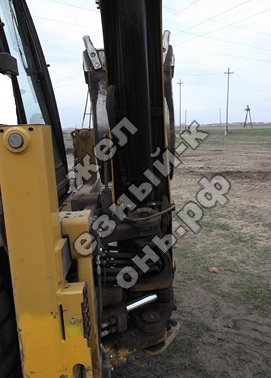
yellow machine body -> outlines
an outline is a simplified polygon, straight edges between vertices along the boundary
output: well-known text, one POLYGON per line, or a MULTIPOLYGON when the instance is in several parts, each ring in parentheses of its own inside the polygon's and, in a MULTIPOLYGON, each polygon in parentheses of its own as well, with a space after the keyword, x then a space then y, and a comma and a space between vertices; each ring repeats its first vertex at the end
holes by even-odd
MULTIPOLYGON (((0 168, 1 194, 4 205, 5 223, 11 272, 13 279, 13 290, 15 303, 23 373, 25 377, 47 378, 76 377, 76 371, 84 369, 86 378, 93 378, 90 343, 84 336, 82 313, 82 303, 86 300, 85 293, 86 280, 91 286, 91 280, 85 276, 85 281, 66 284, 63 272, 63 261, 69 259, 68 239, 61 236, 61 232, 53 158, 51 131, 49 126, 30 126, 0 127, 0 168), (21 140, 21 146, 17 147, 16 140, 21 140)), ((88 305, 92 310, 94 306, 93 296, 89 296, 87 300, 93 300, 88 305)), ((90 286, 87 291, 92 292, 93 288, 90 286)), ((91 345, 96 345, 94 340, 91 345)), ((88 272, 89 278, 92 273, 88 272)))

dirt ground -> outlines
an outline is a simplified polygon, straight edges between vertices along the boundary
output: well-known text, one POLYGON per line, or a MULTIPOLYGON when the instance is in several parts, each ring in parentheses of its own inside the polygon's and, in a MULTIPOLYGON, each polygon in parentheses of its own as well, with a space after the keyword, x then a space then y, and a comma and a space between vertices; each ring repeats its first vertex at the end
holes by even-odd
MULTIPOLYGON (((182 156, 182 163, 176 170, 172 185, 174 200, 177 212, 188 202, 195 199, 195 195, 200 189, 198 182, 204 175, 210 179, 216 174, 221 173, 231 184, 231 189, 227 195, 229 202, 223 207, 217 204, 214 208, 205 210, 201 222, 202 230, 196 235, 190 231, 179 240, 175 248, 175 255, 177 270, 174 284, 177 309, 173 317, 180 322, 180 331, 176 339, 164 353, 156 357, 150 357, 142 353, 127 359, 124 365, 114 370, 113 378, 196 377, 271 377, 271 244, 270 240, 271 222, 271 189, 270 149, 271 145, 271 129, 255 129, 231 130, 226 138, 222 130, 212 130, 206 140, 195 150, 189 149, 182 156), (221 271, 217 274, 208 272, 209 267, 216 267, 221 271)), ((183 225, 175 215, 174 226, 183 225)))
MULTIPOLYGON (((271 243, 270 239, 271 227, 271 169, 270 162, 271 140, 271 128, 255 129, 231 129, 225 138, 223 130, 216 129, 208 130, 209 135, 196 150, 188 149, 181 157, 182 162, 176 170, 172 183, 172 188, 176 211, 174 218, 174 229, 183 224, 176 215, 187 202, 196 200, 196 194, 201 188, 198 182, 204 175, 209 179, 218 174, 222 174, 232 185, 227 195, 228 203, 223 207, 218 204, 213 208, 204 210, 204 216, 200 223, 202 230, 196 235, 190 230, 175 245, 175 257, 177 268, 174 285, 177 309, 173 317, 180 322, 180 331, 175 340, 163 354, 153 357, 140 353, 127 359, 126 363, 114 370, 113 378, 196 377, 203 378, 230 378, 271 377, 271 243), (221 271, 217 274, 208 272, 209 267, 216 267, 221 271)), ((177 137, 177 142, 181 143, 181 138, 177 137)))

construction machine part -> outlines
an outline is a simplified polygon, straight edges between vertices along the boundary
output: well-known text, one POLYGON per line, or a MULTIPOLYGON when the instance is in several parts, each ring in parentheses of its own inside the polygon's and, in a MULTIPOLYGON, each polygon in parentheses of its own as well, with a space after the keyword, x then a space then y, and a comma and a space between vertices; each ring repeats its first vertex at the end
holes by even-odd
POLYGON ((176 337, 179 331, 180 327, 180 325, 176 320, 170 319, 167 326, 167 331, 165 339, 163 342, 145 349, 144 352, 149 355, 154 356, 163 353, 176 337))
POLYGON ((10 274, 9 273, 9 265, 8 256, 3 246, 0 250, 0 301, 1 305, 0 318, 0 374, 1 378, 22 378, 21 364, 20 359, 20 353, 18 339, 14 306, 10 274))
MULTIPOLYGON (((163 56, 164 78, 164 84, 165 106, 165 114, 167 130, 168 146, 170 152, 174 155, 175 147, 175 143, 176 139, 175 132, 174 107, 173 102, 173 95, 172 80, 174 76, 175 58, 173 52, 172 44, 170 46, 170 31, 166 30, 163 34, 163 56)), ((170 163, 170 177, 172 180, 174 169, 173 163, 170 163)))
POLYGON ((96 159, 94 151, 95 144, 94 139, 94 133, 92 129, 83 128, 74 130, 71 134, 73 142, 74 167, 75 175, 75 179, 76 187, 78 188, 84 184, 93 184, 97 179, 97 172, 98 168, 96 163, 96 159))
MULTIPOLYGON (((91 105, 91 122, 89 123, 93 125, 95 145, 96 145, 106 137, 109 137, 109 128, 108 119, 106 111, 107 92, 106 81, 106 68, 104 50, 95 48, 89 36, 84 36, 83 39, 86 49, 83 53, 83 67, 86 84, 88 85, 88 89, 91 105)), ((107 174, 111 182, 111 168, 107 164, 106 168, 104 161, 97 159, 100 169, 100 175, 102 183, 104 183, 104 171, 105 169, 107 174)))
MULTIPOLYGON (((110 377, 112 365, 117 365, 129 355, 141 350, 162 350, 176 329, 169 321, 175 308, 172 286, 174 273, 172 223, 173 202, 171 197, 170 180, 172 173, 174 140, 172 132, 174 123, 171 97, 174 59, 167 31, 162 38, 161 20, 162 4, 160 0, 99 0, 104 38, 104 50, 96 50, 89 37, 85 37, 84 70, 93 108, 93 129, 78 130, 73 133, 76 153, 75 169, 82 180, 82 188, 67 199, 66 161, 62 134, 46 65, 25 0, 2 0, 0 6, 4 10, 6 27, 0 24, 0 52, 11 53, 17 60, 20 75, 16 76, 13 58, 8 64, 15 74, 11 76, 16 100, 19 126, 0 126, 0 177, 2 201, 1 224, 2 243, 9 252, 9 258, 23 372, 24 376, 46 377, 101 378, 110 377), (23 76, 30 85, 26 94, 34 93, 37 99, 35 113, 27 108, 19 87, 23 76), (85 178, 78 170, 84 165, 84 173, 96 174, 96 163, 93 155, 97 155, 103 188, 97 176, 85 178), (34 119, 51 124, 53 133, 49 126, 35 124, 34 119), (22 45, 16 54, 16 43, 19 39, 22 45), (8 41, 11 47, 15 40, 15 49, 8 50, 8 41), (92 160, 85 161, 87 155, 92 156, 92 160), (94 134, 95 143, 90 143, 94 134), (18 181, 21 190, 18 196, 18 181)), ((8 328, 10 346, 15 339, 9 328, 15 322, 0 321, 0 337, 8 328)), ((1 292, 5 319, 12 318, 1 292)), ((0 346, 0 364, 5 368, 0 346)))
POLYGON ((17 76, 19 73, 18 71, 17 60, 8 53, 6 52, 1 52, 0 55, 0 73, 6 75, 13 75, 17 76))
POLYGON ((2 378, 11 377, 17 377, 18 372, 16 367, 20 361, 19 355, 18 338, 16 328, 16 322, 15 315, 12 311, 12 306, 9 299, 7 294, 3 287, 3 283, 0 283, 0 298, 1 306, 0 329, 0 337, 1 341, 0 348, 0 375, 2 378))
MULTIPOLYGON (((138 130, 127 142, 123 147, 119 147, 112 159, 113 166, 115 201, 124 193, 129 196, 128 187, 132 184, 138 186, 147 180, 143 173, 147 170, 154 171, 153 163, 155 159, 154 153, 159 149, 159 160, 167 149, 167 134, 164 117, 164 93, 162 53, 161 10, 161 1, 145 1, 141 0, 130 2, 117 0, 115 1, 100 1, 104 40, 104 44, 107 67, 107 75, 108 87, 112 86, 116 87, 115 96, 114 122, 110 122, 111 131, 125 116, 138 130)), ((162 192, 169 196, 168 178, 157 172, 160 183, 149 196, 149 200, 159 200, 162 192)), ((117 139, 113 137, 113 142, 117 144, 117 139)))
MULTIPOLYGON (((83 211, 63 212, 60 213, 62 233, 67 236, 69 240, 72 259, 77 262, 77 278, 79 282, 86 282, 88 289, 88 302, 98 304, 101 300, 97 301, 94 285, 93 276, 93 258, 94 252, 91 247, 89 243, 80 244, 89 233, 92 213, 88 210, 83 211)), ((91 333, 89 337, 90 340, 91 354, 94 374, 101 375, 101 365, 102 359, 99 344, 100 344, 99 339, 98 316, 101 316, 95 307, 91 306, 89 309, 89 321, 92 326, 91 333)))
MULTIPOLYGON (((95 139, 97 144, 106 135, 109 133, 109 127, 112 129, 116 124, 116 117, 120 119, 125 116, 124 108, 119 104, 118 93, 118 88, 114 85, 106 84, 106 68, 104 50, 95 48, 89 36, 84 36, 83 39, 86 49, 83 53, 83 66, 86 82, 88 86, 90 96, 92 115, 92 121, 95 132, 95 139)), ((164 91, 165 111, 165 120, 167 131, 166 144, 171 152, 174 153, 175 147, 175 129, 172 82, 174 74, 175 59, 172 46, 170 43, 170 33, 167 29, 163 34, 162 38, 163 50, 164 91)), ((153 107, 152 110, 152 115, 160 116, 163 114, 158 109, 153 107)), ((174 167, 170 162, 170 170, 171 168, 170 178, 172 178, 174 167)), ((99 162, 101 169, 103 182, 103 163, 99 162)), ((137 54, 140 55, 140 50, 137 54)), ((137 66, 140 67, 140 62, 137 66)))
POLYGON ((67 283, 65 275, 65 254, 69 252, 66 247, 67 239, 61 237, 53 156, 51 131, 49 126, 33 125, 0 128, 0 173, 1 191, 9 256, 14 298, 19 336, 23 374, 28 377, 34 374, 40 378, 57 374, 72 377, 74 367, 79 364, 84 366, 86 378, 92 378, 92 365, 90 348, 88 342, 88 330, 89 322, 85 325, 82 320, 84 316, 84 308, 95 307, 94 301, 89 304, 85 282, 67 283), (18 181, 20 182, 20 196, 17 195, 18 181), (15 144, 18 139, 24 141, 19 145, 15 144))
MULTIPOLYGON (((171 84, 174 58, 169 43, 169 32, 162 42, 161 23, 161 1, 151 0, 138 0, 131 2, 120 0, 105 1, 101 0, 99 4, 101 12, 104 40, 104 49, 107 77, 107 85, 106 108, 112 146, 111 170, 112 174, 112 205, 106 214, 102 206, 96 212, 97 217, 107 215, 108 224, 113 221, 115 225, 111 233, 106 234, 106 222, 100 221, 101 229, 101 278, 103 283, 105 302, 103 307, 102 338, 105 348, 112 356, 112 364, 117 365, 129 354, 163 343, 167 336, 167 328, 169 320, 175 307, 173 299, 172 284, 174 273, 171 246, 164 252, 152 241, 156 238, 170 238, 172 221, 171 214, 174 208, 170 193, 170 177, 169 140, 173 151, 174 139, 170 138, 170 131, 174 125, 172 103, 166 99, 163 77, 163 56, 162 46, 165 45, 164 57, 168 75, 168 83, 171 84), (116 287, 122 287, 123 295, 112 296, 113 301, 108 301, 108 293, 112 293, 116 287), (129 304, 135 304, 136 309, 128 312, 129 304), (165 119, 165 107, 172 116, 165 119), (132 285, 127 277, 137 277, 132 285), (143 187, 153 190, 144 192, 143 187), (139 191, 142 197, 138 196, 139 191)), ((90 90, 97 89, 95 78, 98 72, 92 66, 91 71, 95 83, 88 82, 90 90)), ((172 95, 172 88, 169 84, 167 91, 168 96, 172 95)), ((98 283, 99 279, 94 270, 94 282, 98 283)))
POLYGON ((107 115, 105 111, 105 107, 107 91, 106 86, 106 69, 104 51, 103 49, 96 49, 93 44, 89 36, 84 36, 83 39, 86 49, 83 53, 83 67, 85 78, 86 83, 88 86, 92 108, 92 121, 93 127, 95 131, 95 139, 96 143, 103 139, 104 135, 108 135, 109 128, 108 123, 107 115))

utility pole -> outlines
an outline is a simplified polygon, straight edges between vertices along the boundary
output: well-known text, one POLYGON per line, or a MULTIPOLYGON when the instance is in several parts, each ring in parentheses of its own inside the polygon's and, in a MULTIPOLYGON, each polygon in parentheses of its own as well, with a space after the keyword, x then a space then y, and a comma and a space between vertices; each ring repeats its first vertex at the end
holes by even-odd
POLYGON ((235 72, 230 72, 230 68, 229 67, 227 72, 225 72, 223 73, 228 75, 227 84, 227 97, 226 112, 226 116, 225 131, 225 135, 227 135, 228 129, 228 115, 229 99, 229 78, 230 74, 232 74, 235 72))
POLYGON ((252 129, 252 125, 251 112, 250 114, 251 109, 248 104, 246 108, 247 109, 243 109, 247 112, 246 113, 244 125, 244 129, 248 124, 247 120, 249 115, 250 121, 251 122, 249 122, 251 126, 252 129))
POLYGON ((187 109, 185 109, 185 129, 186 131, 187 119, 187 109))
POLYGON ((179 130, 181 133, 181 86, 183 83, 180 78, 180 81, 176 84, 180 85, 179 98, 179 123, 180 127, 179 130))
POLYGON ((220 130, 221 128, 221 108, 219 108, 219 118, 220 130))

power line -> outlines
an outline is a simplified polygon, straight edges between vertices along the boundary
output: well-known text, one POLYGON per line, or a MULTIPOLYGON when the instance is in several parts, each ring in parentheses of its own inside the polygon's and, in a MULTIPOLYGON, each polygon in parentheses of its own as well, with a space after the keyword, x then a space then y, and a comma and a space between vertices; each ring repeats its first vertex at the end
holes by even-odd
POLYGON ((236 78, 233 78, 233 81, 237 83, 237 85, 238 85, 244 88, 249 91, 256 96, 261 98, 265 101, 266 101, 270 102, 271 94, 266 92, 264 93, 262 89, 263 88, 258 88, 245 80, 244 80, 238 75, 236 75, 236 78))
MULTIPOLYGON (((183 69, 182 71, 182 74, 185 76, 211 76, 220 75, 221 73, 222 72, 218 73, 206 73, 200 74, 202 73, 187 74, 183 73, 183 69)), ((176 74, 178 71, 175 71, 176 74)))
POLYGON ((162 8, 174 11, 179 12, 177 10, 169 7, 163 6, 162 8))
MULTIPOLYGON (((253 15, 247 17, 233 23, 229 24, 226 24, 225 22, 225 26, 219 28, 211 31, 204 34, 198 35, 197 37, 189 39, 184 42, 183 43, 191 41, 200 37, 203 37, 207 35, 215 32, 226 28, 229 27, 235 27, 255 32, 252 30, 237 26, 235 24, 246 20, 253 17, 257 16, 263 13, 265 13, 271 10, 271 8, 268 9, 253 15)), ((176 34, 172 37, 174 37, 182 33, 182 32, 186 32, 187 28, 186 30, 176 34)), ((263 33, 263 34, 267 35, 271 35, 271 34, 263 33)), ((261 31, 260 33, 262 34, 261 31)), ((209 20, 208 18, 207 20, 209 20)), ((210 20, 212 20, 211 18, 210 20)))
POLYGON ((78 74, 79 74, 79 70, 76 70, 68 72, 54 73, 50 73, 51 78, 52 77, 59 76, 63 76, 77 73, 78 74))
POLYGON ((67 25, 69 25, 85 29, 98 31, 101 32, 101 29, 92 28, 88 26, 84 26, 80 25, 67 22, 56 20, 49 18, 47 18, 39 16, 33 15, 33 18, 37 18, 46 20, 67 25))
MULTIPOLYGON (((169 20, 170 19, 174 17, 178 14, 181 13, 186 9, 192 6, 198 2, 200 1, 198 0, 195 1, 191 4, 187 6, 181 10, 179 11, 175 11, 177 12, 173 15, 164 20, 164 22, 169 20)), ((170 9, 169 7, 168 9, 170 9)))
MULTIPOLYGON (((221 102, 222 102, 220 94, 220 91, 218 95, 217 89, 217 85, 216 83, 214 87, 210 87, 204 88, 204 83, 199 85, 199 83, 195 84, 188 82, 186 86, 187 98, 192 98, 192 96, 196 96, 204 100, 210 105, 212 103, 221 106, 221 102)), ((236 110, 240 110, 239 106, 234 104, 231 104, 231 108, 236 110)), ((222 73, 220 72, 221 77, 222 77, 222 73)), ((200 101, 201 104, 204 101, 200 101)))
POLYGON ((270 33, 268 33, 257 31, 247 28, 235 25, 237 23, 241 23, 239 22, 245 21, 250 18, 255 17, 259 15, 267 12, 271 10, 271 8, 269 8, 265 10, 247 17, 240 20, 236 22, 230 24, 225 22, 211 19, 201 16, 195 15, 190 13, 184 12, 183 13, 190 16, 201 18, 207 20, 229 26, 233 26, 233 27, 249 31, 259 34, 261 34, 269 36, 271 35, 270 33))
MULTIPOLYGON (((199 89, 199 86, 196 86, 190 83, 186 86, 186 90, 188 94, 191 93, 193 94, 191 95, 195 95, 198 97, 208 101, 209 105, 210 103, 211 102, 220 105, 222 105, 221 104, 217 97, 214 97, 207 92, 208 91, 203 91, 199 89)), ((221 76, 221 71, 220 74, 221 76)))
POLYGON ((82 69, 82 74, 73 75, 69 75, 67 79, 67 76, 66 78, 62 78, 54 80, 53 79, 54 83, 68 82, 67 81, 78 79, 83 77, 83 71, 82 69))
POLYGON ((71 83, 59 86, 54 86, 54 81, 53 83, 53 87, 56 89, 68 86, 79 85, 85 84, 85 82, 81 82, 71 83))
MULTIPOLYGON (((221 106, 221 102, 224 102, 224 100, 221 100, 221 96, 216 95, 216 96, 213 95, 208 92, 208 90, 205 90, 203 91, 199 89, 199 86, 193 85, 192 86, 189 82, 186 86, 186 91, 188 94, 191 93, 190 99, 192 98, 192 94, 194 96, 200 97, 199 98, 204 100, 210 105, 211 103, 221 106)), ((231 104, 231 108, 235 110, 236 111, 240 111, 240 107, 237 105, 233 103, 231 104)), ((204 101, 200 101, 201 104, 204 104, 204 101)))
MULTIPOLYGON (((241 75, 236 74, 236 77, 240 80, 246 85, 252 89, 252 90, 257 91, 262 94, 264 93, 262 87, 260 89, 259 87, 244 79, 240 76, 241 75)), ((265 92, 266 96, 271 97, 271 93, 269 92, 265 92)))
POLYGON ((242 3, 237 5, 222 12, 210 18, 207 18, 206 20, 199 23, 184 30, 179 33, 179 34, 183 32, 185 32, 194 28, 207 22, 208 21, 210 21, 236 8, 241 6, 250 1, 251 0, 247 0, 242 3))
POLYGON ((258 62, 271 63, 271 60, 265 60, 253 58, 250 58, 239 56, 228 54, 215 52, 213 51, 209 51, 201 49, 194 48, 183 46, 179 46, 177 45, 173 47, 176 48, 181 47, 183 49, 187 49, 192 50, 199 51, 211 54, 219 55, 223 56, 227 56, 236 58, 245 60, 258 61, 258 62))
MULTIPOLYGON (((229 41, 213 37, 207 37, 206 35, 215 32, 213 31, 211 32, 210 32, 203 34, 202 35, 188 32, 185 32, 185 33, 193 35, 197 36, 196 37, 173 45, 175 46, 173 47, 178 46, 196 39, 199 38, 204 38, 214 40, 221 42, 237 45, 255 49, 267 51, 271 51, 271 49, 261 48, 263 47, 254 46, 236 42, 229 41)), ((221 29, 216 29, 219 30, 221 29)))
POLYGON ((99 11, 97 10, 91 10, 93 9, 83 7, 70 4, 55 0, 48 0, 55 3, 63 4, 61 5, 63 5, 72 7, 85 10, 92 12, 99 13, 99 11))

